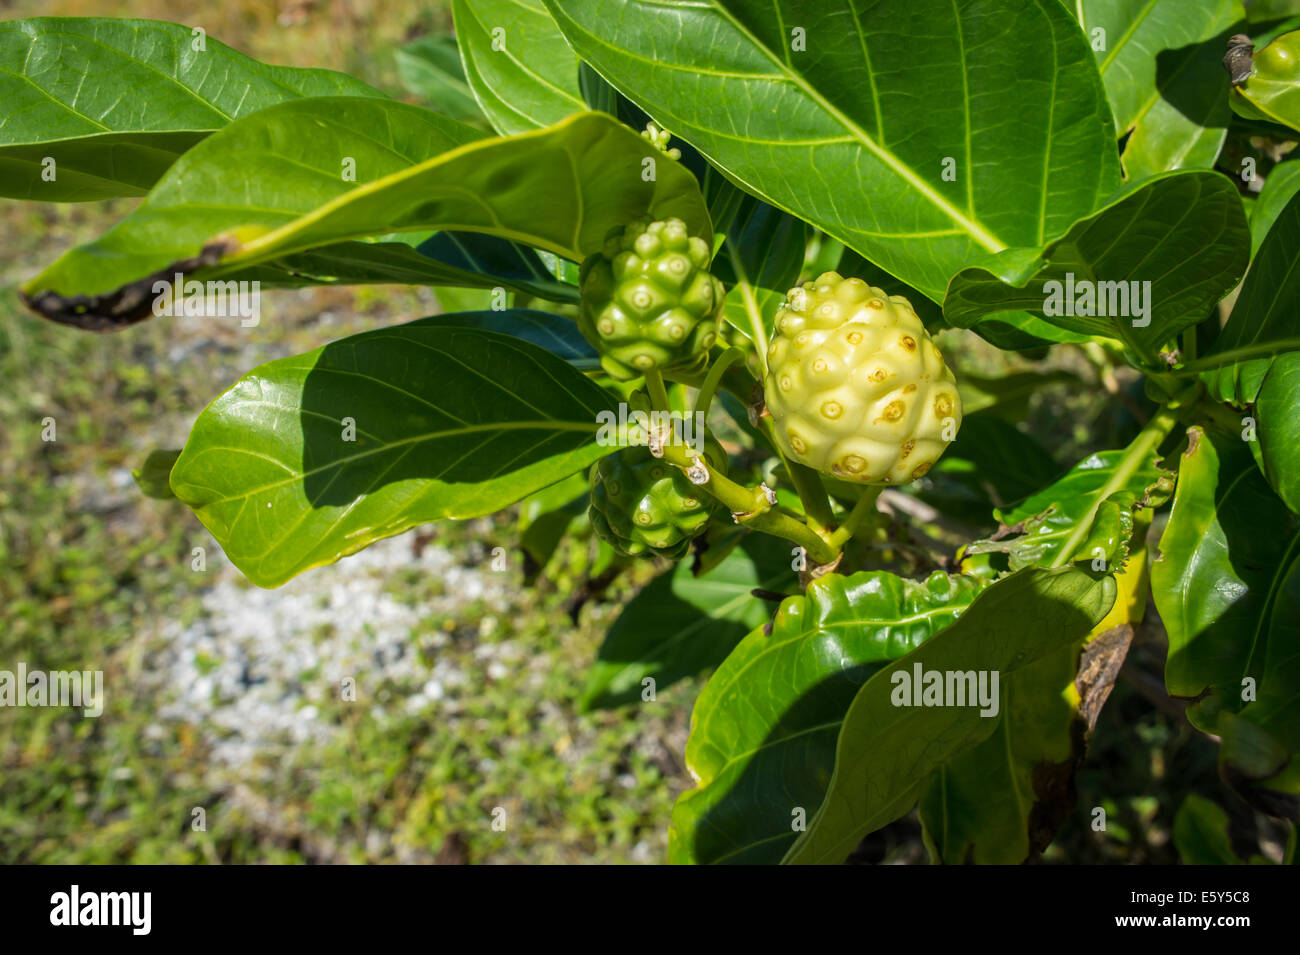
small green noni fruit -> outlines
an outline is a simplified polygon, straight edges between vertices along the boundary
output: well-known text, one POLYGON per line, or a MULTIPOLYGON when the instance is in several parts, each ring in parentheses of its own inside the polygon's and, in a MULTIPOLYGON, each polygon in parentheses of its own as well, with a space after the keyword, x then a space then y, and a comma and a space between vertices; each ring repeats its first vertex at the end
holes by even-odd
POLYGON ((907 298, 889 295, 859 279, 828 271, 813 281, 791 290, 775 318, 775 333, 769 347, 764 393, 782 451, 794 460, 841 480, 866 484, 903 484, 923 476, 935 463, 960 427, 962 411, 955 379, 907 298))
MULTIPOLYGON (((622 449, 601 459, 592 467, 589 518, 597 534, 623 555, 651 557, 657 555, 676 560, 685 555, 692 539, 704 532, 712 515, 721 508, 702 488, 695 487, 680 469, 652 455, 648 448, 636 446, 622 449)), ((704 456, 709 467, 725 471, 725 454, 716 442, 708 440, 704 456)))
POLYGON ((601 356, 602 366, 616 379, 627 380, 653 370, 691 367, 703 362, 717 338, 725 289, 708 271, 711 248, 703 238, 690 236, 683 220, 672 218, 662 221, 639 220, 609 234, 603 249, 585 259, 580 272, 581 308, 578 322, 580 330, 601 356))

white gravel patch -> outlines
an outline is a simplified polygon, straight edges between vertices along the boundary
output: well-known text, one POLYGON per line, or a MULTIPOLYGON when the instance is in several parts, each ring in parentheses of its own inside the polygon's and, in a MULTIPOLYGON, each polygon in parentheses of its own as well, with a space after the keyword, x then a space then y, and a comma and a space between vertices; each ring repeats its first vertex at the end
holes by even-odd
MULTIPOLYGON (((491 612, 480 621, 480 634, 492 634, 508 604, 511 575, 492 571, 488 558, 478 567, 461 566, 451 552, 430 542, 415 558, 411 532, 377 543, 339 563, 309 571, 275 591, 249 586, 218 554, 208 553, 209 566, 217 580, 202 596, 203 615, 188 626, 173 622, 162 627, 163 646, 151 666, 152 676, 171 699, 158 711, 162 719, 187 722, 205 731, 215 762, 236 766, 281 748, 326 741, 337 727, 319 718, 319 704, 342 698, 345 679, 354 681, 356 702, 377 715, 457 709, 448 693, 467 682, 466 675, 444 660, 430 665, 417 653, 417 639, 445 646, 451 638, 443 632, 429 634, 426 619, 481 599, 491 612), (443 580, 443 595, 415 607, 394 599, 387 582, 393 573, 414 568, 443 580)), ((495 680, 514 671, 521 653, 509 643, 479 645, 475 654, 495 680)))

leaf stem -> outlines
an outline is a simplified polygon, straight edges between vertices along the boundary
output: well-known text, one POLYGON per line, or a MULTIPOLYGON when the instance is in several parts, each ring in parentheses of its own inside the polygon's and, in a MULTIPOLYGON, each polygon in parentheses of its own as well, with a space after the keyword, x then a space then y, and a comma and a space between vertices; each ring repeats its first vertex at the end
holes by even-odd
POLYGON ((652 369, 645 373, 644 378, 653 410, 659 410, 666 411, 671 410, 663 378, 658 369, 652 369))
POLYGON ((883 491, 885 487, 872 485, 866 487, 844 522, 835 530, 830 539, 831 546, 840 551, 847 542, 852 539, 861 527, 864 519, 875 512, 875 505, 878 498, 883 491))
POLYGON ((737 279, 733 289, 739 291, 750 324, 751 334, 758 360, 761 376, 766 377, 767 370, 766 359, 768 343, 763 317, 748 276, 734 243, 727 241, 725 248, 737 279))
POLYGON ((834 521, 829 498, 818 472, 811 468, 789 459, 781 449, 774 432, 774 422, 770 416, 764 416, 760 421, 760 429, 781 461, 802 504, 809 526, 821 537, 829 539, 834 521))
POLYGON ((743 361, 746 356, 742 349, 733 347, 724 352, 714 363, 699 391, 694 406, 695 413, 707 415, 713 399, 725 373, 730 366, 738 361, 743 361))

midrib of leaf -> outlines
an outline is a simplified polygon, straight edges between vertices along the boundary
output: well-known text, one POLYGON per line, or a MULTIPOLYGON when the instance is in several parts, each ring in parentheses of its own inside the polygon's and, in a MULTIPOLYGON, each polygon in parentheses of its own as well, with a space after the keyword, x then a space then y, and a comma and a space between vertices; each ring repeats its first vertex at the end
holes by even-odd
MULTIPOLYGON (((384 453, 398 447, 444 438, 476 433, 493 432, 508 430, 545 430, 571 432, 596 431, 596 425, 584 422, 562 422, 551 419, 546 421, 509 421, 427 433, 385 443, 379 447, 337 459, 307 471, 294 471, 290 477, 283 480, 254 487, 242 493, 204 502, 203 507, 213 506, 231 501, 241 500, 291 484, 297 483, 306 478, 376 454, 384 453)), ((280 460, 256 454, 244 448, 221 445, 206 445, 199 452, 225 451, 263 457, 283 467, 289 467, 280 460)))
MULTIPOLYGON (((946 215, 973 239, 993 254, 1004 250, 1009 246, 965 216, 936 192, 908 166, 890 151, 876 142, 855 122, 821 95, 806 79, 777 56, 723 6, 720 0, 710 0, 710 4, 774 64, 781 73, 802 90, 833 118, 851 132, 856 140, 883 162, 929 202, 946 215)), ((869 64, 865 65, 874 87, 874 75, 870 69, 869 64)))
MULTIPOLYGON (((426 160, 351 189, 287 224, 249 241, 222 260, 222 266, 250 265, 314 247, 314 242, 305 242, 297 246, 293 244, 294 238, 331 214, 353 202, 398 185, 431 169, 477 150, 496 146, 499 140, 488 138, 473 140, 426 160)), ((476 193, 447 184, 446 188, 458 191, 476 200, 493 219, 492 234, 522 243, 540 247, 566 258, 579 260, 583 257, 575 238, 580 235, 584 211, 580 204, 575 219, 573 247, 567 248, 541 235, 529 235, 502 226, 497 212, 476 193)), ((513 142, 528 137, 547 136, 582 119, 584 114, 576 114, 556 125, 510 137, 513 142)), ((439 223, 439 230, 483 232, 482 224, 439 223)), ((372 234, 368 229, 330 237, 330 243, 364 238, 372 234)), ((425 223, 391 231, 398 232, 421 231, 429 227, 425 223)), ((564 153, 573 168, 572 156, 567 148, 564 153)))
MULTIPOLYGON (((965 234, 990 252, 1001 252, 1009 246, 965 216, 931 188, 909 167, 891 152, 878 144, 860 127, 830 103, 741 24, 716 0, 709 0, 696 6, 712 6, 741 33, 779 69, 780 76, 746 73, 729 73, 717 70, 702 70, 697 67, 678 67, 673 64, 657 62, 612 44, 588 30, 582 30, 592 42, 605 47, 625 58, 637 60, 656 69, 680 69, 724 78, 731 76, 752 80, 775 81, 784 80, 795 84, 837 121, 850 130, 851 136, 814 140, 799 144, 782 139, 782 145, 811 145, 855 140, 873 154, 958 226, 955 234, 965 234)), ((870 233, 857 229, 852 230, 861 234, 874 234, 895 238, 905 235, 901 233, 870 233)), ((716 135, 736 141, 747 141, 744 137, 714 131, 716 135)), ((706 133, 711 131, 690 124, 685 124, 706 133)), ((747 140, 770 145, 770 140, 747 140)))
POLYGON ((1152 12, 1160 0, 1148 0, 1147 4, 1129 27, 1121 36, 1118 42, 1111 49, 1103 60, 1099 70, 1103 75, 1109 67, 1122 48, 1128 43, 1141 25, 1152 12))

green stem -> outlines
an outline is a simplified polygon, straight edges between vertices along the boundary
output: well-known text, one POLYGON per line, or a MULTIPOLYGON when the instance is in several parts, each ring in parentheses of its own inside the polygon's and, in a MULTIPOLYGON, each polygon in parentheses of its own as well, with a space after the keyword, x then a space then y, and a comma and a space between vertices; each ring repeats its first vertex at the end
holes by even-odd
POLYGON ((830 545, 837 550, 842 549, 847 542, 854 537, 867 517, 875 512, 875 505, 878 498, 884 490, 884 486, 867 486, 842 525, 830 536, 830 545))
POLYGON ((1177 376, 1187 376, 1227 365, 1233 364, 1241 360, 1259 357, 1264 357, 1288 351, 1300 350, 1300 338, 1288 338, 1247 346, 1212 355, 1190 362, 1172 370, 1170 374, 1177 376))
POLYGON ((785 455, 775 437, 773 420, 769 415, 760 419, 760 428, 781 461, 802 504, 810 527, 821 537, 829 539, 833 522, 833 513, 827 493, 818 473, 813 469, 791 460, 785 455))
MULTIPOLYGON (((700 486, 730 510, 738 523, 756 530, 786 539, 802 547, 815 564, 827 564, 834 560, 839 553, 804 523, 781 512, 768 497, 769 492, 763 487, 747 488, 738 484, 717 471, 710 469, 707 480, 700 486)), ((664 460, 685 470, 690 470, 699 460, 682 445, 666 445, 663 450, 664 460)))
POLYGON ((646 372, 644 377, 653 410, 661 410, 666 411, 671 410, 663 378, 657 368, 646 372))
POLYGON ((733 242, 727 242, 726 249, 737 279, 733 291, 739 290, 751 328, 751 336, 757 356, 761 375, 765 378, 767 371, 766 358, 768 342, 762 314, 746 271, 733 242))
POLYGON ((1097 494, 1087 514, 1076 524, 1062 544, 1056 556, 1048 566, 1054 568, 1065 566, 1073 559, 1075 551, 1088 537, 1099 506, 1110 496, 1123 488, 1152 451, 1157 449, 1189 406, 1199 395, 1201 387, 1197 384, 1175 396, 1162 406, 1126 449, 1112 475, 1097 494))
POLYGON ((724 374, 730 366, 738 361, 743 361, 746 357, 744 351, 738 348, 731 348, 726 351, 715 361, 698 393, 694 406, 694 410, 697 414, 702 413, 707 417, 712 401, 721 382, 724 374))

